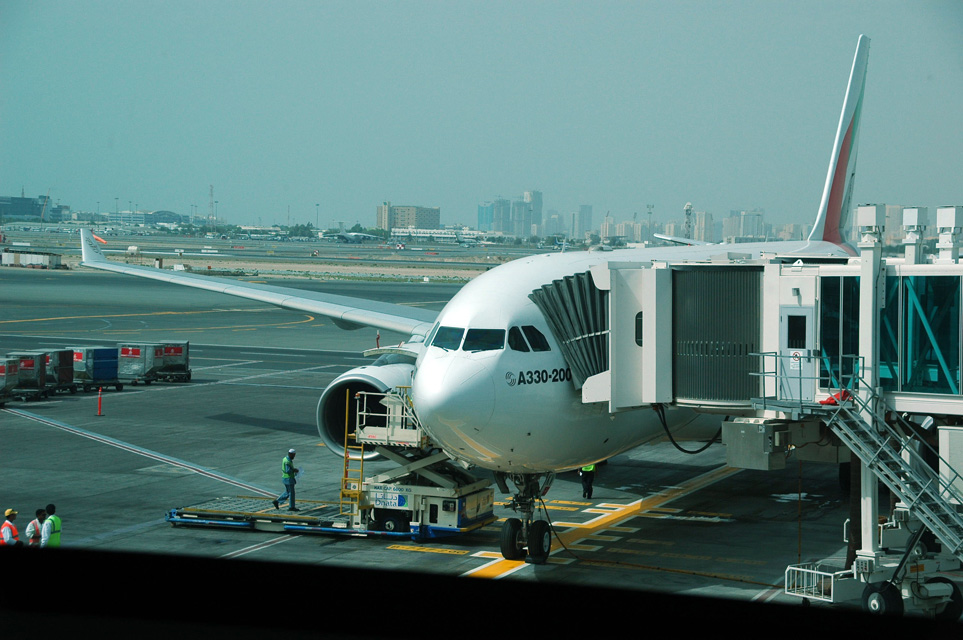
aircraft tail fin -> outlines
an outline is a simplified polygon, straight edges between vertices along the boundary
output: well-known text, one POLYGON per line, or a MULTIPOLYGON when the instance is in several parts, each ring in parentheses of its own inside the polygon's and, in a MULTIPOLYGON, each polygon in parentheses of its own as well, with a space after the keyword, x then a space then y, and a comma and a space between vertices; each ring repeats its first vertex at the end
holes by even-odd
POLYGON ((848 84, 820 205, 814 225, 809 237, 810 241, 825 241, 835 243, 855 254, 855 251, 844 236, 850 225, 851 211, 851 198, 855 175, 858 136, 870 42, 868 37, 860 35, 848 84))
POLYGON ((82 263, 102 262, 107 260, 97 243, 97 241, 104 242, 98 238, 88 229, 80 229, 82 254, 82 263))

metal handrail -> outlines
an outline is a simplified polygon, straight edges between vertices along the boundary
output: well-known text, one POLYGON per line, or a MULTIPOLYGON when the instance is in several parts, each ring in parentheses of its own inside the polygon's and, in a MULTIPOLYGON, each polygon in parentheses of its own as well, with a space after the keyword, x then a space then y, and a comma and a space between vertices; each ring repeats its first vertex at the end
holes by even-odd
MULTIPOLYGON (((865 367, 861 356, 842 356, 841 362, 851 361, 850 373, 836 372, 840 375, 836 406, 825 420, 827 424, 835 423, 850 441, 855 453, 869 465, 881 459, 896 464, 897 470, 882 464, 878 476, 890 489, 912 501, 911 506, 933 521, 948 526, 945 515, 936 513, 922 498, 928 497, 945 503, 948 497, 963 505, 963 493, 957 487, 962 476, 904 420, 866 380, 861 374, 865 367), (871 444, 849 425, 850 421, 875 425, 871 444), (940 463, 938 470, 932 470, 924 455, 928 453, 940 463), (896 423, 886 422, 887 413, 896 416, 896 423), (941 469, 949 470, 946 476, 941 469)), ((775 378, 778 400, 779 381, 788 377, 780 372, 779 359, 792 357, 770 352, 755 355, 774 358, 775 365, 772 371, 765 369, 758 375, 775 378)), ((800 400, 788 405, 797 407, 802 412, 816 410, 817 404, 800 400)), ((950 519, 957 527, 963 527, 963 518, 953 508, 948 508, 950 519)), ((801 376, 801 369, 799 376, 791 376, 792 383, 804 379, 815 380, 825 376, 801 376)), ((957 552, 963 545, 961 541, 953 551, 957 552)), ((781 400, 781 406, 788 406, 786 401, 781 400)), ((831 406, 823 405, 824 410, 831 406)))

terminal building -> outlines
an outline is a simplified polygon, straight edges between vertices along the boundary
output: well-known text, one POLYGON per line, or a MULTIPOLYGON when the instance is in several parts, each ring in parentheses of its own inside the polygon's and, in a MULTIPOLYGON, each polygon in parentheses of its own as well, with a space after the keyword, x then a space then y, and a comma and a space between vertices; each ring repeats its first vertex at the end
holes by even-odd
POLYGON ((30 221, 61 222, 70 218, 70 207, 66 205, 52 205, 49 196, 44 195, 33 198, 24 197, 22 194, 21 197, 7 196, 0 196, 0 220, 7 221, 17 220, 30 221))

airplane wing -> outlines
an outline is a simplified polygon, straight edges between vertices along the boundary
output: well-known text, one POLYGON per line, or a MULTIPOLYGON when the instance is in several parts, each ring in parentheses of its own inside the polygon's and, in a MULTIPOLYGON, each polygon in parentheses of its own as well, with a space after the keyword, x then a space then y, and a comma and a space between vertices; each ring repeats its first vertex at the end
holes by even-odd
POLYGON ((264 302, 283 308, 308 312, 328 317, 340 328, 351 329, 370 327, 408 334, 426 335, 437 317, 437 312, 400 305, 331 294, 298 290, 283 287, 242 282, 232 279, 169 271, 108 261, 89 230, 81 229, 82 262, 83 266, 119 273, 158 280, 264 302))
POLYGON ((688 246, 702 246, 714 244, 714 243, 666 235, 665 234, 653 233, 653 236, 659 239, 688 246))

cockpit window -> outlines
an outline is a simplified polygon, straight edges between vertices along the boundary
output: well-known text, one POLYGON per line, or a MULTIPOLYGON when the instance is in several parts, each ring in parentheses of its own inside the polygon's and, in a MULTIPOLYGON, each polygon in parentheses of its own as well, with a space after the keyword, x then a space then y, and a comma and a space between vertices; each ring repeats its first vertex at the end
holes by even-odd
POLYGON ((435 334, 440 326, 439 323, 435 323, 425 340, 424 339, 425 344, 430 345, 433 339, 435 334))
POLYGON ((508 333, 508 344, 510 349, 521 352, 529 352, 530 350, 518 326, 512 326, 508 333))
POLYGON ((505 336, 505 331, 501 329, 468 329, 462 349, 469 352, 482 351, 498 350, 504 348, 505 336))
POLYGON ((522 326, 522 329, 530 344, 531 344, 532 350, 537 352, 542 351, 549 351, 551 350, 546 338, 538 329, 530 325, 522 326))
POLYGON ((433 346, 448 350, 458 350, 465 331, 464 328, 459 328, 442 326, 439 327, 431 344, 433 346))

